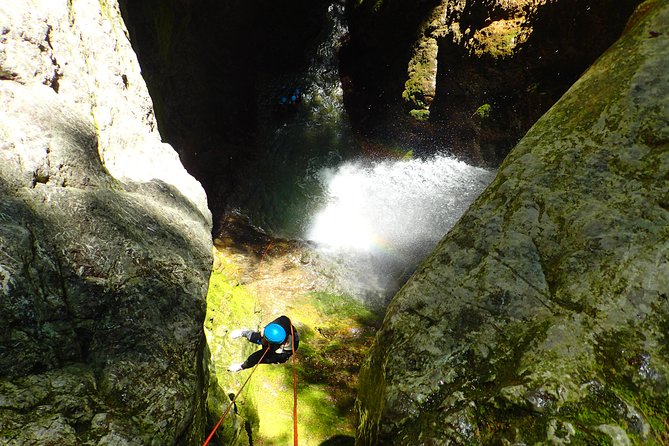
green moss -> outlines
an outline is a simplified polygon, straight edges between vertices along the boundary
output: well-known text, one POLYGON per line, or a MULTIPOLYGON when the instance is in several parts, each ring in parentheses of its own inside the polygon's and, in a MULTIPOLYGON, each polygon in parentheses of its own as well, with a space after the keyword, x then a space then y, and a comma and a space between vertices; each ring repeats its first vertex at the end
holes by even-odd
MULTIPOLYGON (((313 292, 306 296, 308 302, 324 316, 329 317, 342 317, 342 322, 347 323, 351 320, 358 320, 368 323, 374 323, 378 316, 373 313, 358 301, 349 296, 329 293, 327 292, 313 292)), ((336 323, 338 321, 334 320, 332 322, 336 323)))
POLYGON ((405 83, 405 87, 402 93, 403 100, 411 107, 417 110, 427 110, 429 107, 436 93, 436 78, 438 45, 435 39, 431 38, 427 38, 419 41, 414 49, 414 53, 408 64, 408 78, 405 83))
POLYGON ((474 116, 478 116, 481 120, 486 119, 490 117, 490 113, 492 108, 491 105, 486 103, 478 107, 474 113, 474 116))
POLYGON ((429 106, 425 98, 425 86, 424 84, 427 71, 424 66, 419 64, 414 66, 414 70, 411 74, 409 78, 405 83, 405 88, 402 94, 403 100, 411 106, 426 110, 429 106))
MULTIPOLYGON (((610 407, 609 420, 617 421, 624 426, 627 424, 627 410, 621 411, 620 407, 632 407, 649 425, 654 441, 647 444, 661 444, 669 438, 669 403, 664 396, 667 384, 657 377, 661 376, 654 370, 654 357, 662 358, 660 350, 640 348, 641 343, 640 334, 631 329, 621 329, 604 333, 597 341, 597 357, 601 375, 605 377, 608 389, 598 391, 606 397, 604 402, 599 402, 598 407, 610 407)), ((646 323, 660 324, 662 313, 654 313, 650 320, 658 318, 657 322, 646 321, 646 323)))
POLYGON ((229 321, 237 321, 248 319, 248 314, 253 312, 253 298, 244 287, 221 272, 214 271, 211 276, 209 285, 208 300, 208 307, 207 316, 205 322, 205 328, 212 330, 219 328, 224 325, 222 319, 229 321))
MULTIPOLYGON (((317 445, 330 438, 338 435, 353 436, 355 431, 352 411, 356 390, 358 369, 374 331, 368 327, 378 319, 356 301, 348 297, 321 292, 316 292, 296 297, 291 314, 301 335, 300 347, 296 359, 296 367, 298 406, 298 427, 300 444, 317 445)), ((261 444, 289 444, 292 437, 293 389, 293 374, 292 359, 284 365, 258 367, 251 391, 260 421, 253 438, 261 444)))
POLYGON ((513 26, 505 28, 503 32, 499 32, 499 29, 485 37, 478 36, 482 38, 481 47, 476 48, 475 54, 480 57, 484 55, 493 59, 503 59, 513 57, 518 46, 520 28, 513 26))
POLYGON ((405 84, 405 89, 402 94, 402 97, 404 101, 415 107, 428 108, 426 102, 422 99, 423 95, 422 79, 421 79, 416 76, 412 76, 405 84))
MULTIPOLYGON (((209 430, 213 427, 230 403, 230 394, 235 394, 240 389, 243 382, 240 375, 233 375, 227 371, 227 366, 233 362, 240 362, 241 355, 251 353, 252 349, 250 345, 239 344, 229 339, 229 331, 240 326, 255 327, 258 321, 254 313, 255 307, 255 300, 245 287, 239 283, 234 265, 217 260, 217 269, 211 273, 207 301, 207 310, 204 327, 210 352, 209 370, 210 380, 207 402, 210 423, 209 430)), ((245 431, 238 418, 231 412, 217 432, 217 438, 228 443, 245 431)), ((245 420, 256 420, 255 408, 251 405, 240 403, 249 396, 250 388, 245 388, 243 393, 238 397, 240 401, 236 409, 245 420)))
MULTIPOLYGON (((291 317, 300 335, 300 346, 296 356, 296 368, 298 403, 298 430, 301 445, 318 445, 335 436, 354 437, 355 430, 352 410, 356 394, 358 370, 380 318, 353 298, 321 291, 290 294, 287 300, 278 293, 272 295, 272 307, 285 307, 285 313, 291 317)), ((224 368, 231 362, 239 362, 258 347, 241 340, 229 340, 230 329, 242 327, 255 328, 267 322, 261 314, 265 296, 249 292, 250 288, 240 283, 241 276, 235 258, 217 253, 215 263, 215 270, 211 276, 205 327, 212 357, 211 386, 208 400, 211 429, 229 401, 228 394, 236 392, 251 371, 231 373, 224 368)), ((233 415, 223 424, 220 439, 231 444, 242 444, 244 423, 251 434, 253 445, 289 444, 293 436, 293 359, 284 364, 259 366, 235 405, 240 418, 233 415)), ((266 259, 268 271, 273 260, 266 259)))
POLYGON ((410 116, 419 121, 423 122, 429 120, 430 115, 430 111, 425 109, 414 109, 409 112, 410 116))

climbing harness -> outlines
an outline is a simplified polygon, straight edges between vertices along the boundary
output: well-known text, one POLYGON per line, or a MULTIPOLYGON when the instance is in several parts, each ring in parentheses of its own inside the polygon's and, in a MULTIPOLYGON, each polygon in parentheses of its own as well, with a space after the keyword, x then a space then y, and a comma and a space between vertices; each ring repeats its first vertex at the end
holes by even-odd
POLYGON ((241 393, 262 360, 269 351, 271 346, 268 346, 258 362, 253 368, 251 372, 239 390, 231 401, 215 426, 203 444, 203 446, 207 446, 217 430, 233 406, 237 398, 241 393))

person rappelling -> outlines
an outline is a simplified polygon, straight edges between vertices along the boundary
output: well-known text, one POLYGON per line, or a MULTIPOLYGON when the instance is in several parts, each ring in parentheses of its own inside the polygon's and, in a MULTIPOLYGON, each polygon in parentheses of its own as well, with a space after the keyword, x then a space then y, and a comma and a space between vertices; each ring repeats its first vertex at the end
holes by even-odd
POLYGON ((229 334, 232 339, 244 337, 250 342, 262 346, 263 348, 253 353, 242 363, 233 363, 228 367, 228 371, 235 372, 253 367, 259 363, 274 364, 286 362, 293 354, 293 351, 297 351, 299 344, 299 336, 295 328, 287 316, 283 315, 266 325, 260 332, 244 329, 238 329, 234 330, 229 334))
POLYGON ((298 446, 297 395, 297 378, 294 353, 299 347, 299 335, 287 316, 282 315, 267 325, 259 332, 246 329, 235 329, 230 334, 231 338, 245 337, 251 343, 262 345, 263 348, 250 355, 243 363, 237 364, 233 363, 227 369, 233 373, 244 369, 253 368, 238 392, 233 397, 217 423, 202 445, 207 446, 234 404, 260 363, 267 363, 271 364, 284 363, 293 355, 293 395, 294 399, 293 414, 294 445, 298 446))

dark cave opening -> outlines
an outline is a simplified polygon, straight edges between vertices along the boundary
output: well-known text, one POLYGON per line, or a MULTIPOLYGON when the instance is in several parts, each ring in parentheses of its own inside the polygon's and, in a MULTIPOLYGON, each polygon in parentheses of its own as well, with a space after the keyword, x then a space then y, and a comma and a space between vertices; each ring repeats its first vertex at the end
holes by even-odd
POLYGON ((223 214, 227 205, 226 198, 234 186, 237 172, 244 172, 246 163, 258 154, 257 136, 261 130, 262 107, 275 98, 260 97, 265 91, 263 85, 273 78, 289 78, 304 68, 307 61, 305 57, 322 29, 328 1, 297 0, 288 2, 263 2, 262 6, 246 1, 204 1, 154 0, 132 1, 120 0, 121 10, 153 101, 160 132, 164 140, 175 148, 187 170, 201 182, 206 192, 215 223, 223 214))
MULTIPOLYGON (((343 102, 355 139, 350 150, 369 157, 387 156, 389 147, 412 152, 418 156, 444 152, 476 165, 496 167, 537 119, 552 106, 579 76, 619 35, 638 0, 628 0, 614 4, 609 0, 555 2, 526 13, 533 33, 511 58, 494 58, 473 54, 448 35, 440 37, 436 94, 428 121, 420 122, 410 117, 402 97, 407 67, 419 27, 439 1, 408 2, 389 0, 379 3, 345 1, 347 30, 338 53, 343 102), (475 111, 487 105, 491 111, 484 121, 475 111)), ((268 156, 270 133, 287 124, 270 111, 279 96, 308 70, 315 47, 322 41, 332 0, 293 0, 258 4, 246 1, 122 0, 120 5, 152 99, 162 138, 177 150, 186 169, 203 184, 214 219, 214 233, 227 212, 236 207, 235 193, 249 186, 248 175, 253 174, 257 183, 266 182, 265 171, 256 168, 257 160, 268 156)), ((486 2, 469 2, 462 14, 460 27, 472 30, 486 26, 495 18, 505 18, 500 8, 490 10, 486 2)), ((253 200, 253 191, 243 191, 246 200, 253 200)), ((298 162, 288 156, 279 162, 298 162)))

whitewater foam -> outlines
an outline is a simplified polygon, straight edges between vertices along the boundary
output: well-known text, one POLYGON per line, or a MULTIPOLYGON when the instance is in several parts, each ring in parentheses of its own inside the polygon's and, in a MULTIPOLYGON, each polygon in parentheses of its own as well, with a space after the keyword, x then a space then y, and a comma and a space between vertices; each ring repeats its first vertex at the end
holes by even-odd
POLYGON ((494 177, 493 171, 469 165, 452 157, 441 155, 429 159, 398 160, 369 163, 348 162, 334 169, 324 169, 320 174, 323 188, 326 192, 323 205, 313 218, 307 232, 307 238, 315 243, 322 255, 348 271, 337 273, 349 279, 347 285, 355 293, 382 295, 394 294, 395 289, 451 228, 494 177))

